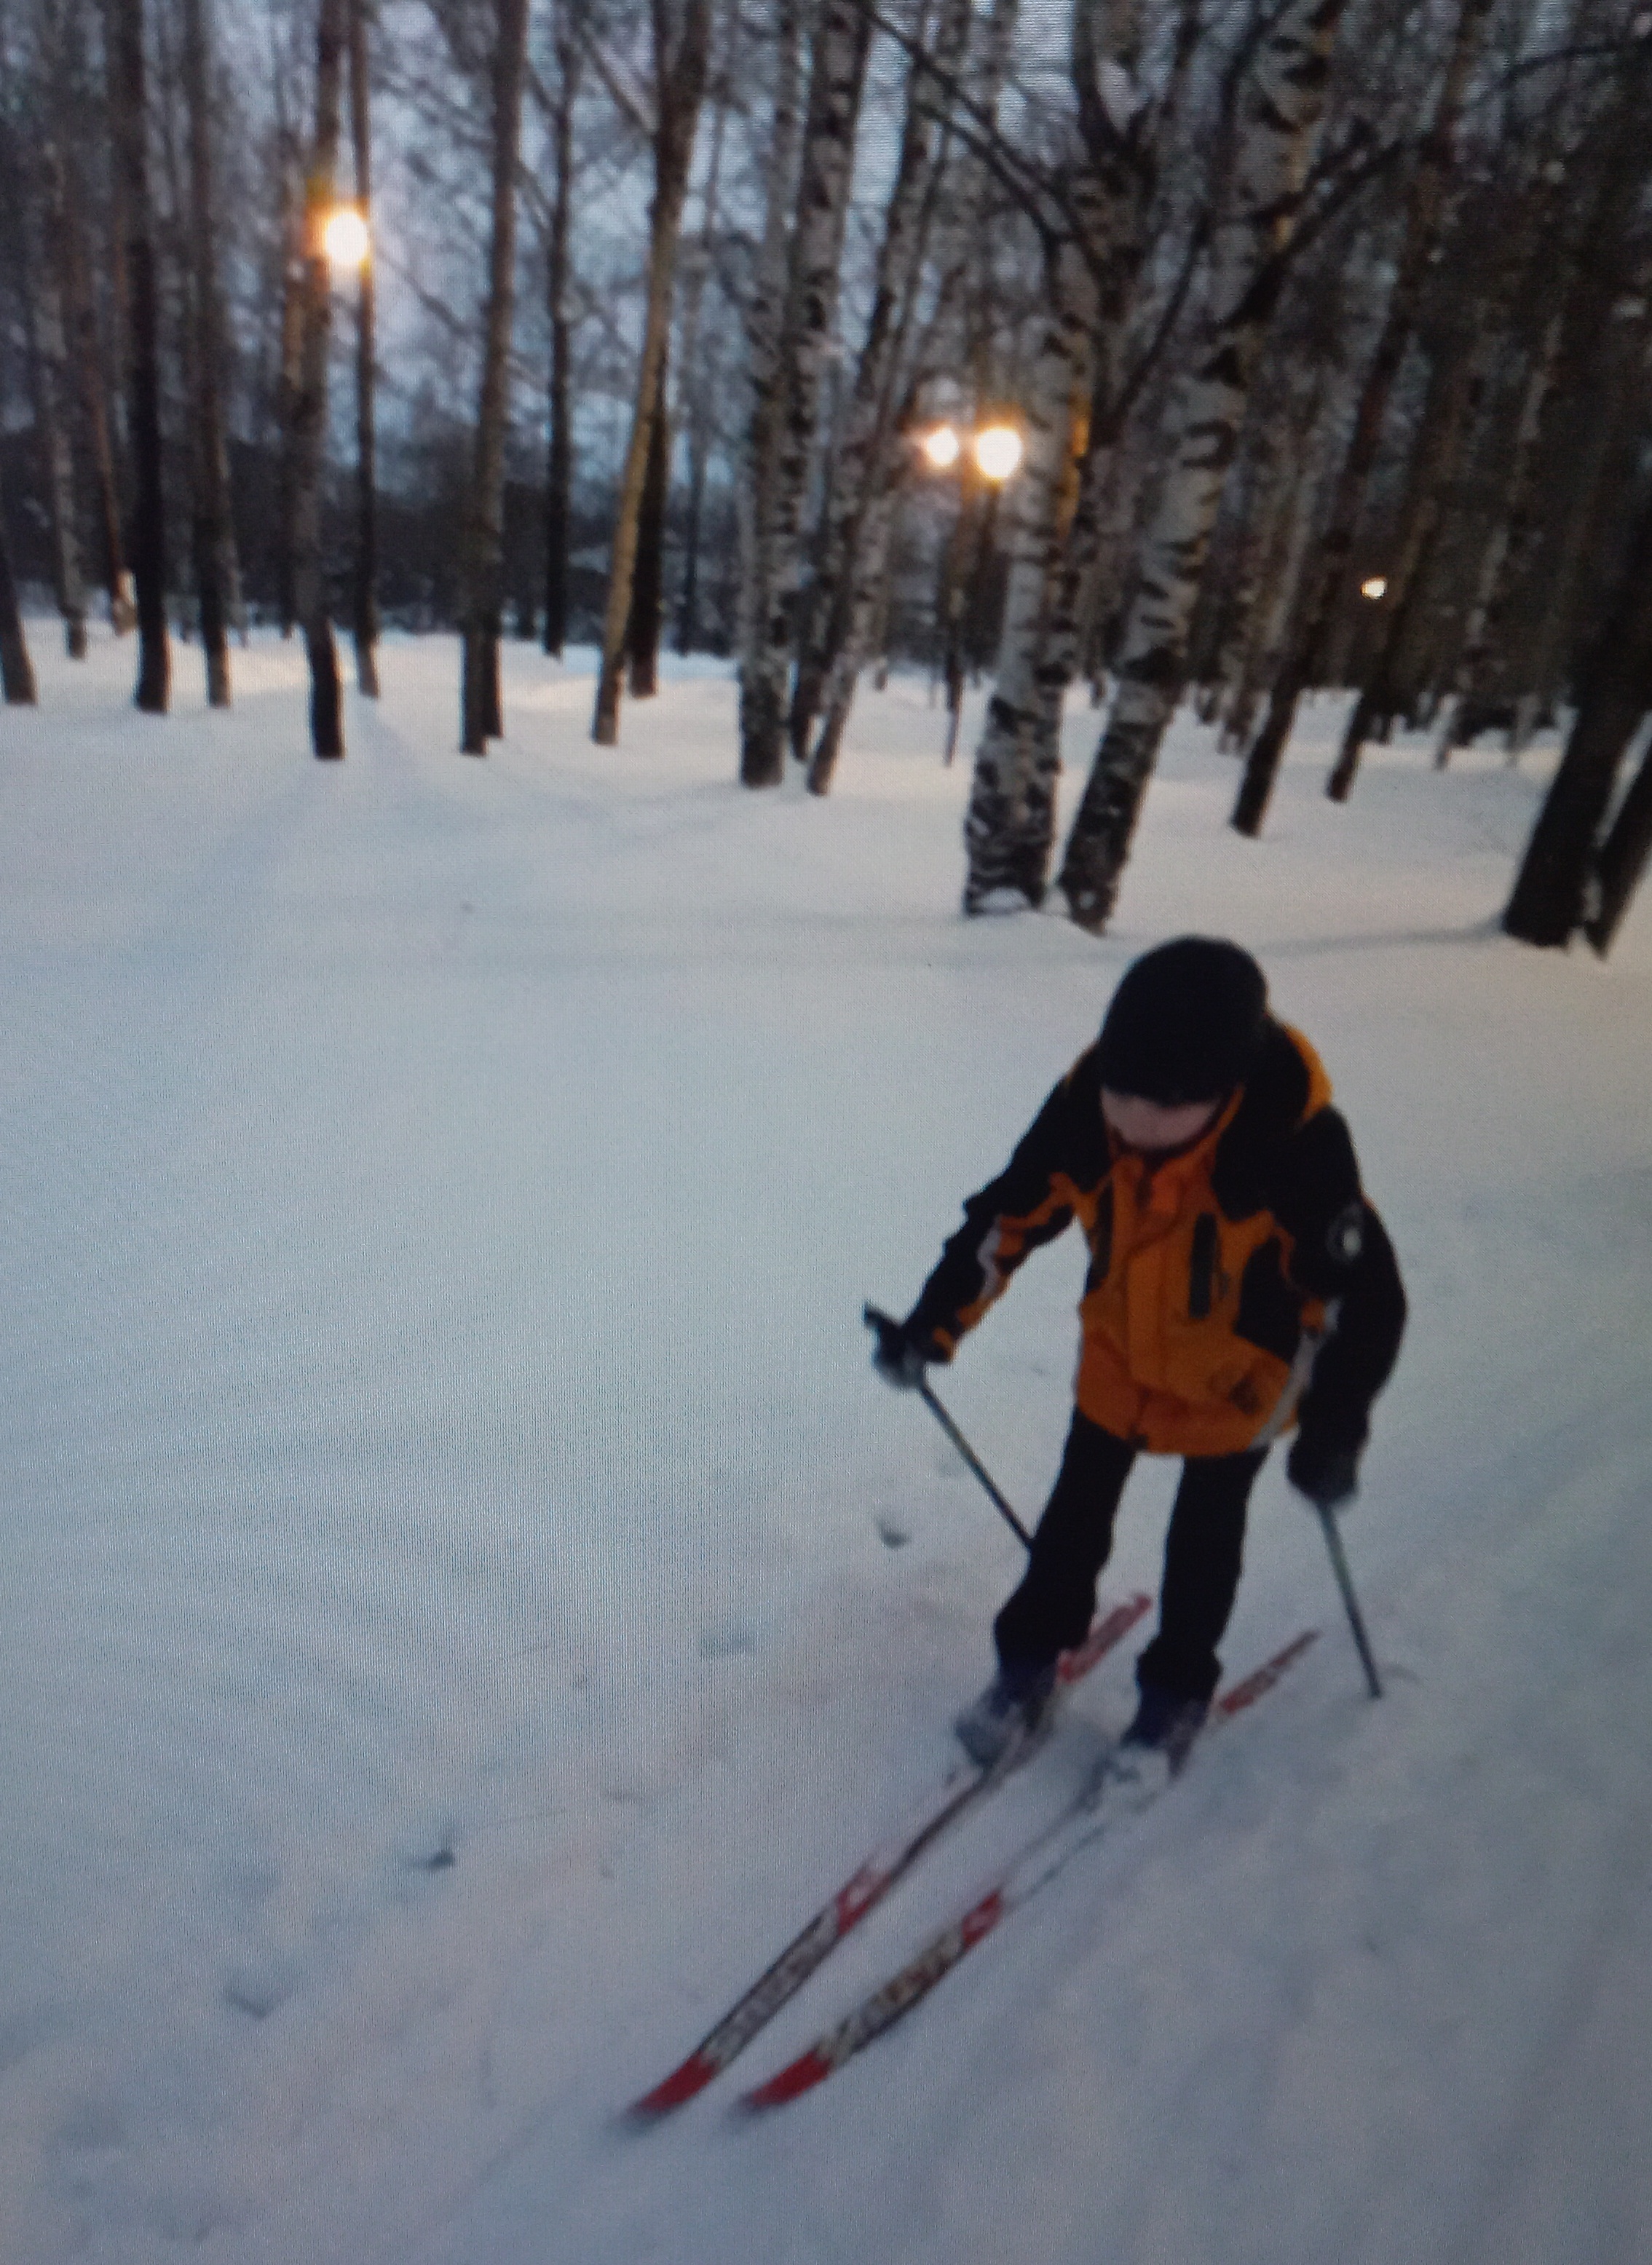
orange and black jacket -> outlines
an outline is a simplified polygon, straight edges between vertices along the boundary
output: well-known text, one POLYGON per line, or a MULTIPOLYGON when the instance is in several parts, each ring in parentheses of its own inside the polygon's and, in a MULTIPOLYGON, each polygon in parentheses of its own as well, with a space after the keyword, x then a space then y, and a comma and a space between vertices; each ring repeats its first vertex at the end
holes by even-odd
POLYGON ((1316 1053, 1299 1033, 1270 1020, 1255 1071, 1196 1146, 1153 1166, 1114 1140, 1102 1118, 1097 1049, 1091 1047, 1054 1089, 1001 1176, 965 1203, 964 1227, 949 1241, 906 1326, 947 1359, 1030 1252, 1080 1221, 1092 1256, 1080 1308, 1082 1333, 1075 1395, 1082 1415, 1150 1452, 1206 1457, 1244 1451, 1267 1429, 1287 1385, 1304 1331, 1321 1329, 1334 1304, 1334 1326, 1321 1348, 1299 1414, 1302 1428, 1328 1446, 1358 1451, 1366 1438, 1370 1405, 1394 1366, 1405 1321, 1405 1300, 1390 1239, 1363 1191, 1351 1140, 1316 1053))

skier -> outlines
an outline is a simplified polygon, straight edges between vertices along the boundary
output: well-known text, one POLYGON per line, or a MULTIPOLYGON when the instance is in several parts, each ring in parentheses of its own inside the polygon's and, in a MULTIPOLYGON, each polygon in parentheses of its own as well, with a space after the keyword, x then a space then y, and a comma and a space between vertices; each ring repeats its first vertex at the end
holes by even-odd
POLYGON ((1240 1579, 1248 1498, 1274 1435, 1296 1422, 1286 1475, 1315 1505, 1334 1509, 1352 1498, 1372 1403, 1393 1368, 1405 1322, 1405 1300, 1390 1240, 1362 1190, 1354 1150, 1321 1062, 1306 1039, 1270 1016, 1262 969, 1234 943, 1186 936, 1139 958, 1120 981, 1096 1040, 1054 1089, 1001 1176, 974 1196, 906 1322, 881 1325, 874 1364, 891 1385, 915 1388, 930 1364, 948 1361, 1028 1254, 1080 1220, 1089 1247, 1074 1408, 1059 1472, 1035 1534, 1025 1575, 993 1621, 997 1672, 954 1728, 971 1759, 989 1768, 1042 1726, 1055 1695, 1057 1656, 1085 1637, 1124 1485, 1139 1451, 1184 1458, 1167 1540, 1158 1631, 1137 1663, 1139 1704, 1124 1744, 1159 1752, 1178 1770, 1204 1721, 1220 1672, 1217 1652, 1240 1579), (1299 1405, 1302 1358, 1323 1334, 1299 1405))

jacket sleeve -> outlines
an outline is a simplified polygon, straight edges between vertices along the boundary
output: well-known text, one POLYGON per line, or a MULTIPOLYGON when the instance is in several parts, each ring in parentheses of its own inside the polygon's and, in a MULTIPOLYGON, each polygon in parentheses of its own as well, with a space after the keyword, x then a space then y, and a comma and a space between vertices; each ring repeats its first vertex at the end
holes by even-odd
POLYGON ((1351 1140, 1340 1112, 1329 1107, 1316 1111, 1285 1146, 1270 1206, 1293 1239, 1288 1271, 1299 1288, 1316 1299, 1337 1303, 1335 1323, 1317 1358, 1298 1419, 1303 1434, 1357 1453, 1368 1437, 1370 1408, 1394 1367, 1408 1309, 1395 1254, 1381 1220, 1364 1194, 1351 1140))
POLYGON ((914 1340, 928 1336, 944 1358, 950 1359, 960 1338, 979 1321, 1030 1252, 1062 1234, 1074 1217, 1077 1190, 1068 1169, 1076 1115, 1082 1105, 1075 1091, 1076 1068, 1054 1089, 1001 1175, 965 1202, 964 1224, 948 1242, 905 1325, 914 1340))

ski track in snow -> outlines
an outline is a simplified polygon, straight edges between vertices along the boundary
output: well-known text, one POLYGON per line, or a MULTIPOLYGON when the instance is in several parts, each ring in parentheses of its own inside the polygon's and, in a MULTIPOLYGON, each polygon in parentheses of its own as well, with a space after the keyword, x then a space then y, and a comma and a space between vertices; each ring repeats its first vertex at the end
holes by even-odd
MULTIPOLYGON (((1054 916, 963 922, 956 912, 967 761, 946 771, 921 683, 862 694, 831 801, 736 789, 727 673, 696 664, 625 714, 619 752, 588 746, 589 670, 507 651, 507 740, 482 764, 453 754, 457 665, 448 640, 388 642, 381 713, 352 698, 343 767, 305 754, 300 655, 268 639, 236 656, 237 707, 208 715, 186 647, 167 722, 128 710, 129 646, 73 668, 36 633, 42 707, 0 718, 0 1279, 5 1289, 4 1836, 0 1837, 0 2256, 21 2265, 1635 2265, 1652 2254, 1652 914, 1638 907, 1609 966, 1510 944, 1495 921, 1548 762, 1474 751, 1436 778, 1421 740, 1372 750, 1347 811, 1319 793, 1340 703, 1309 704, 1261 845, 1226 829, 1234 768, 1184 717, 1153 788, 1115 933, 1098 944, 1054 916), (1268 1471, 1226 1657, 1237 1674, 1309 1620, 1325 1638, 1270 1703, 1200 1756, 1170 1799, 1068 1869, 874 2050, 783 2115, 741 2126, 727 2104, 835 2017, 985 1881, 1129 1707, 1127 1656, 1084 1686, 1052 1751, 899 1889, 704 2099, 640 2140, 614 2114, 667 2069, 948 1760, 947 1721, 978 1681, 1015 1552, 933 1425, 869 1376, 861 1299, 900 1307, 1145 945, 1187 926, 1239 936, 1325 1056, 1406 1270, 1413 1322, 1346 1533, 1390 1695, 1369 1704, 1312 1522, 1268 1471)), ((1081 1263, 1075 1240, 1037 1256, 944 1380, 944 1397, 1025 1516, 1036 1512, 1064 1434, 1081 1263)), ((1134 1478, 1107 1587, 1154 1584, 1173 1468, 1134 1478)), ((1073 713, 1066 789, 1081 781, 1095 719, 1073 713)))

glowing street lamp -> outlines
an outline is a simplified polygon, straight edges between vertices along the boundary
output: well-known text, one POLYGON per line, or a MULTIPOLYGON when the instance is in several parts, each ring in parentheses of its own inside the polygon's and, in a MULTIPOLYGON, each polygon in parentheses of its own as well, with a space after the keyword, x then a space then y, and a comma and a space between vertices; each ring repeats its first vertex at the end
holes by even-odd
POLYGON ((962 453, 963 443, 957 432, 950 424, 942 422, 924 434, 920 441, 920 447, 928 465, 936 471, 948 471, 957 464, 962 453))
POLYGON ((1025 452, 1022 433, 1012 425, 997 422, 977 430, 972 440, 972 454, 977 469, 987 482, 999 485, 1012 477, 1020 466, 1025 452))
POLYGON ((1386 594, 1387 586, 1386 578, 1380 576, 1372 576, 1365 579, 1360 586, 1360 594, 1365 599, 1373 601, 1380 601, 1386 594))
POLYGON ((321 247, 329 266, 336 273, 365 268, 371 253, 371 238, 368 222, 357 206, 342 204, 333 208, 327 215, 321 229, 321 247))

